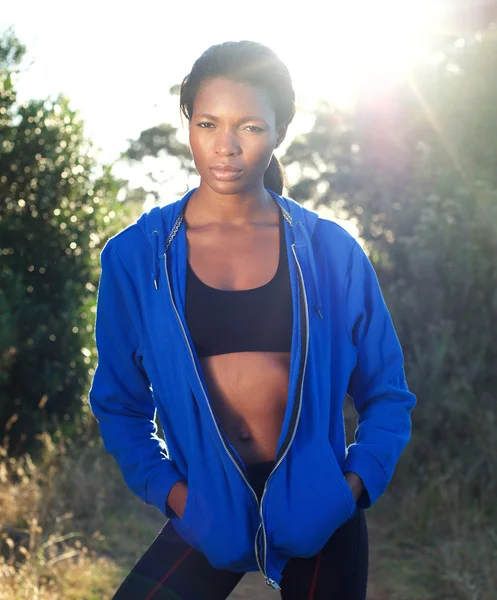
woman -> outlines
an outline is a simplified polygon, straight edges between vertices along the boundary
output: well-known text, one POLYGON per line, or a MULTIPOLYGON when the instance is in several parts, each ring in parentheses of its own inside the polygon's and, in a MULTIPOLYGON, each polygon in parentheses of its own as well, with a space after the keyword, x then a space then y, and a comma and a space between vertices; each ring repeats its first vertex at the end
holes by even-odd
POLYGON ((294 114, 294 93, 287 69, 270 49, 255 42, 228 42, 209 48, 196 62, 181 86, 181 108, 189 123, 190 145, 201 183, 176 203, 154 208, 109 241, 102 252, 96 330, 99 360, 90 394, 91 407, 98 420, 105 448, 115 456, 128 486, 147 503, 157 506, 169 520, 117 591, 115 599, 225 599, 247 571, 259 571, 283 599, 315 599, 357 600, 366 598, 368 543, 364 512, 384 492, 411 431, 410 413, 416 400, 406 387, 401 350, 371 265, 358 244, 342 228, 282 196, 282 173, 273 152, 282 142, 294 114), (359 418, 354 442, 346 449, 342 408, 345 394, 352 396, 359 418), (157 436, 156 409, 166 438, 157 436))

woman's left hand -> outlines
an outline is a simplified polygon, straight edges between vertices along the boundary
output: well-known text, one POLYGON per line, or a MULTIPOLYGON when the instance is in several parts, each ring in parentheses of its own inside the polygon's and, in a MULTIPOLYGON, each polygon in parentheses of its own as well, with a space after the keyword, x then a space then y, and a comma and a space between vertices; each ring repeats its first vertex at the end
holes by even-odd
POLYGON ((362 493, 364 489, 364 485, 360 476, 353 472, 347 472, 344 474, 347 482, 352 492, 354 498, 356 502, 362 493))

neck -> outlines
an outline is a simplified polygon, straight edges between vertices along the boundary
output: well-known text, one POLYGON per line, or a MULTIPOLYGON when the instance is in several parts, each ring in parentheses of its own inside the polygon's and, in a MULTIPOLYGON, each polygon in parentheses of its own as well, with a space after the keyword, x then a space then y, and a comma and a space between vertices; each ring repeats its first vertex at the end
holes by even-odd
POLYGON ((277 208, 271 196, 266 190, 262 183, 259 188, 236 194, 230 195, 216 193, 202 183, 189 199, 186 210, 186 215, 190 221, 227 222, 234 224, 243 224, 257 221, 268 214, 277 213, 277 208))

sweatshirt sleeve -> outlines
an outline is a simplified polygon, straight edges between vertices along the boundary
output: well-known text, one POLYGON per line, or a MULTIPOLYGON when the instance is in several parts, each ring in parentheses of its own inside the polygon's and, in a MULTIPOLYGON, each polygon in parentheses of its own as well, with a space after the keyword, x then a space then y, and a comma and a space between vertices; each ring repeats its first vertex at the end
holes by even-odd
POLYGON ((169 457, 166 442, 157 435, 155 419, 156 410, 150 383, 143 368, 139 363, 142 329, 142 319, 137 297, 127 272, 113 244, 111 239, 101 252, 101 274, 98 292, 95 335, 98 354, 98 361, 89 395, 90 407, 98 422, 105 449, 114 456, 125 481, 129 488, 147 504, 155 505, 162 513, 169 517, 173 514, 166 505, 166 499, 173 485, 182 478, 169 457))
POLYGON ((347 391, 352 398, 358 415, 358 419, 354 442, 348 447, 344 470, 358 473, 366 488, 357 501, 357 507, 364 509, 369 508, 385 491, 401 454, 410 439, 411 431, 411 412, 416 402, 415 396, 408 390, 404 374, 403 355, 390 315, 384 301, 374 269, 368 258, 358 243, 354 242, 344 289, 344 302, 347 331, 356 350, 357 360, 347 391))

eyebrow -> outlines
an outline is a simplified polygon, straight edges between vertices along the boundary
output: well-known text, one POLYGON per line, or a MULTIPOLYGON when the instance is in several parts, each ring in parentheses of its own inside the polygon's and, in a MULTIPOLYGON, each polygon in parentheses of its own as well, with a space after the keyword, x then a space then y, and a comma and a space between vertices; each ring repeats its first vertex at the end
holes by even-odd
MULTIPOLYGON (((238 120, 238 123, 246 122, 251 121, 256 121, 263 122, 269 128, 269 124, 262 117, 252 116, 244 116, 238 120)), ((194 115, 196 119, 197 118, 205 118, 214 121, 219 121, 219 118, 211 114, 207 113, 199 113, 194 115)))

